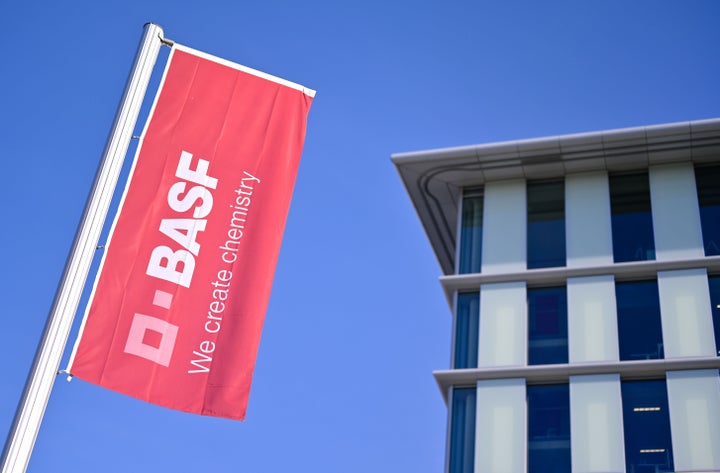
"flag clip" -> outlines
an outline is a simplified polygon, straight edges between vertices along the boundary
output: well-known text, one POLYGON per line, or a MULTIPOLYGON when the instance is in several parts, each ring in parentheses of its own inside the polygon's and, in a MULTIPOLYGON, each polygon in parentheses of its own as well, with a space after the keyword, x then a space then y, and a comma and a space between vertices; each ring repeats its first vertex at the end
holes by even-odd
POLYGON ((73 379, 73 375, 71 374, 66 370, 60 369, 62 370, 58 370, 57 373, 59 375, 63 374, 67 374, 67 381, 69 382, 73 379))

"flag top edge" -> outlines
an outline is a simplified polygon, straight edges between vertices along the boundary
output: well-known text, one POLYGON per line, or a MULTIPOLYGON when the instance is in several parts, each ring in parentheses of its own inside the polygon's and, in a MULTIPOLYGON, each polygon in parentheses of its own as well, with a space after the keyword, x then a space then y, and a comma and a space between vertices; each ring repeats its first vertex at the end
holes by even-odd
POLYGON ((309 96, 310 98, 314 98, 316 91, 285 79, 242 65, 226 59, 222 58, 194 49, 190 47, 175 43, 173 48, 226 66, 238 70, 242 71, 279 84, 285 86, 298 90, 309 96))

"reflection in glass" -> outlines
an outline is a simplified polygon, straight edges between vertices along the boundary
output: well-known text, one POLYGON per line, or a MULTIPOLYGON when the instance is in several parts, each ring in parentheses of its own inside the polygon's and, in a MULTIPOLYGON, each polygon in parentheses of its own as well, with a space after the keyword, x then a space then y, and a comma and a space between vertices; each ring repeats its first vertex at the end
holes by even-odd
POLYGON ((474 468, 475 436, 476 398, 476 390, 473 388, 454 388, 452 398, 452 409, 449 468, 449 473, 472 473, 474 468))
POLYGON ((528 269, 548 267, 565 266, 566 262, 564 187, 563 180, 553 182, 528 182, 527 187, 527 208, 528 212, 527 235, 527 265, 528 269))
POLYGON ((616 282, 615 288, 616 294, 620 360, 659 359, 664 357, 659 297, 657 281, 627 282, 616 282))
POLYGON ((655 259, 654 237, 652 223, 651 204, 648 174, 645 172, 636 174, 610 175, 609 180, 612 220, 612 234, 614 262, 649 260, 655 259))
POLYGON ((711 304, 713 320, 715 341, 716 350, 716 354, 720 355, 720 276, 712 276, 708 278, 709 282, 711 304))
POLYGON ((561 385, 527 386, 528 428, 528 473, 570 473, 571 469, 569 394, 569 388, 567 384, 561 385))
POLYGON ((474 273, 479 273, 481 269, 482 237, 483 203, 483 193, 481 188, 465 189, 463 196, 460 237, 460 253, 458 270, 459 274, 474 273))
POLYGON ((568 363, 568 357, 567 295, 565 287, 555 287, 551 288, 528 288, 528 362, 531 365, 568 363))
POLYGON ((473 368, 477 367, 478 351, 479 323, 479 292, 472 293, 460 293, 457 297, 457 308, 456 312, 454 369, 473 368))
POLYGON ((626 472, 631 473, 649 473, 672 472, 674 468, 667 393, 665 380, 655 380, 653 381, 624 381, 621 386, 622 393, 626 472))
POLYGON ((695 169, 695 174, 702 230, 705 255, 709 256, 714 255, 720 255, 720 166, 703 166, 695 169))

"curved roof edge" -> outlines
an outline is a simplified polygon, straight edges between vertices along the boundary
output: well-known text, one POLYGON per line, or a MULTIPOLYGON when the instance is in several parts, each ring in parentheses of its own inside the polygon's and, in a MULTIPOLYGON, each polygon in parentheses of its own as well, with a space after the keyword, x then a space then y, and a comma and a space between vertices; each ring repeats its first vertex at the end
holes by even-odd
POLYGON ((444 273, 451 275, 454 271, 457 207, 463 187, 478 186, 490 181, 509 179, 542 179, 558 177, 571 173, 603 170, 613 172, 647 168, 652 165, 689 161, 698 163, 718 161, 720 157, 720 118, 711 119, 520 140, 393 154, 391 158, 399 173, 428 237, 444 273))

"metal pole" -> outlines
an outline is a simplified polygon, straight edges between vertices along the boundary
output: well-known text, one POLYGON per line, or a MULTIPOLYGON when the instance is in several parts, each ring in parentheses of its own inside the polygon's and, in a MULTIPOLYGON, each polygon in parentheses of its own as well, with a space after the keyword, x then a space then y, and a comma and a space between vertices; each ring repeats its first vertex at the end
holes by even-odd
POLYGON ((2 473, 22 473, 26 470, 63 354, 66 343, 103 226, 150 78, 162 41, 163 30, 159 26, 149 23, 144 26, 144 33, 127 83, 89 196, 40 342, 9 434, 6 441, 2 458, 2 473))

